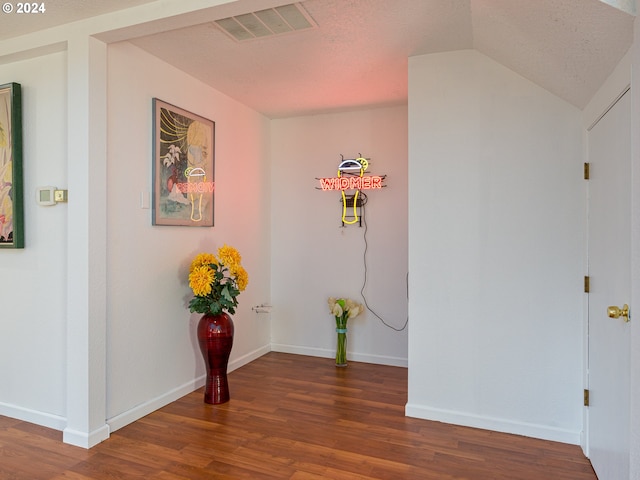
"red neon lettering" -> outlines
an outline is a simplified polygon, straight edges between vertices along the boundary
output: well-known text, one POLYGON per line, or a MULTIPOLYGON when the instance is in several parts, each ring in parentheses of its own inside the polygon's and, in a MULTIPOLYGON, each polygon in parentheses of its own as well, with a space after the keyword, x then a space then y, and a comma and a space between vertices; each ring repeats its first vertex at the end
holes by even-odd
POLYGON ((176 183, 175 185, 178 191, 182 193, 209 193, 214 192, 215 187, 214 182, 206 182, 188 183, 184 182, 182 183, 176 183))
POLYGON ((336 185, 338 178, 319 178, 322 190, 337 190, 336 185))
POLYGON ((345 177, 323 178, 319 179, 322 190, 345 190, 352 189, 356 190, 375 189, 379 189, 383 187, 382 183, 384 178, 380 176, 365 176, 361 177, 357 176, 352 176, 350 177, 345 177))

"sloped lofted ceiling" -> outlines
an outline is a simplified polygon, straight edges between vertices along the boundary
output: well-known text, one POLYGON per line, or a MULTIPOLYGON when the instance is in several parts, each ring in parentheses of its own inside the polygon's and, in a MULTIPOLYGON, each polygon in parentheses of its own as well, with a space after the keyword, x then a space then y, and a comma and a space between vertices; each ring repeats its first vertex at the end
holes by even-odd
MULTIPOLYGON (((474 48, 579 108, 583 108, 632 44, 634 17, 599 0, 306 0, 299 3, 318 27, 284 35, 260 38, 241 43, 232 39, 215 24, 213 20, 289 3, 293 0, 240 0, 222 6, 207 8, 187 22, 163 22, 162 28, 128 30, 125 36, 103 36, 108 41, 126 38, 134 44, 271 118, 276 118, 373 106, 393 105, 407 103, 408 56, 474 48)), ((48 21, 41 15, 39 23, 64 24, 64 10, 73 20, 152 1, 148 0, 57 0, 56 13, 48 21)), ((4 25, 8 16, 0 17, 0 39, 34 30, 25 17, 13 16, 11 26, 4 25)))
POLYGON ((632 44, 633 16, 595 0, 307 0, 301 3, 319 27, 288 35, 236 43, 210 23, 137 39, 133 43, 272 118, 370 105, 387 105, 407 102, 408 56, 474 48, 576 106, 583 108, 632 44))

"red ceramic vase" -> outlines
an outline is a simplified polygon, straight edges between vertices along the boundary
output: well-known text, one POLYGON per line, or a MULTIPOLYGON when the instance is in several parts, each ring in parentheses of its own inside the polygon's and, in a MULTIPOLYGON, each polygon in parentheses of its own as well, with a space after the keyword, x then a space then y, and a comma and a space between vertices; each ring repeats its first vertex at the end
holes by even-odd
POLYGON ((220 404, 229 401, 230 396, 227 378, 227 371, 228 361, 233 344, 234 326, 232 319, 226 312, 218 315, 205 314, 198 323, 197 334, 201 351, 204 358, 207 372, 204 402, 211 404, 220 404))

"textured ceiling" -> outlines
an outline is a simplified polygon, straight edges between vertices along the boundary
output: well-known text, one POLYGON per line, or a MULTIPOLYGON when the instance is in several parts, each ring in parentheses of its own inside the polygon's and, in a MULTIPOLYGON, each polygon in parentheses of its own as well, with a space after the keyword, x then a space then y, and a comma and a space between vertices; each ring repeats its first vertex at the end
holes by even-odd
POLYGON ((632 44, 634 17, 596 0, 493 0, 489 1, 472 1, 474 48, 580 108, 585 106, 632 44))
MULTIPOLYGON (((407 103, 407 56, 474 48, 576 106, 582 109, 632 44, 634 17, 598 0, 305 0, 302 4, 319 28, 237 43, 215 26, 212 21, 229 15, 230 10, 237 14, 290 2, 274 0, 240 0, 223 6, 207 8, 187 21, 164 21, 161 27, 146 24, 121 34, 103 37, 109 41, 125 38, 146 51, 181 69, 229 96, 273 118, 365 107, 407 103)), ((47 21, 52 25, 148 2, 144 0, 56 0, 48 4, 48 12, 55 10, 50 17, 40 16, 37 28, 27 19, 13 15, 11 25, 6 22, 7 16, 0 16, 0 39, 44 27, 47 21)), ((159 5, 183 0, 158 0, 159 5)))
POLYGON ((405 103, 407 96, 407 57, 413 54, 472 48, 471 18, 468 0, 447 1, 403 0, 374 0, 356 1, 334 0, 308 0, 302 3, 319 28, 237 44, 211 23, 136 39, 133 43, 237 99, 272 117, 292 116, 301 111, 325 111, 373 104, 378 105, 405 103))

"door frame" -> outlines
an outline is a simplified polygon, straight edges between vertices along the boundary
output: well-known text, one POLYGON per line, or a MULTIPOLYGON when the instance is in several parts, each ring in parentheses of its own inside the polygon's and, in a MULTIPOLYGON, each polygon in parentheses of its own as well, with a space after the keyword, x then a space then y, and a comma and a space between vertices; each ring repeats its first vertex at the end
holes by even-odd
MULTIPOLYGON (((631 85, 632 90, 631 107, 631 234, 631 307, 640 305, 640 94, 640 79, 638 75, 633 75, 631 85)), ((637 401, 631 401, 630 426, 632 433, 630 441, 630 478, 640 478, 640 437, 638 433, 640 429, 640 406, 638 400, 640 396, 640 346, 640 308, 631 323, 631 345, 630 396, 637 401)), ((637 16, 634 25, 634 42, 627 56, 631 56, 631 71, 640 72, 640 20, 637 16)))
MULTIPOLYGON (((595 125, 631 87, 632 53, 630 50, 623 58, 583 111, 583 152, 584 162, 589 162, 588 139, 589 132, 595 125)), ((634 287, 634 273, 636 265, 632 264, 640 253, 640 219, 636 219, 634 213, 640 209, 635 209, 634 205, 640 205, 640 193, 633 195, 640 182, 636 180, 637 185, 632 185, 631 225, 632 237, 631 253, 632 261, 631 307, 637 304, 640 292, 636 295, 634 287)), ((588 294, 585 292, 583 299, 583 381, 584 389, 589 389, 589 325, 588 294)), ((588 253, 589 249, 588 238, 588 181, 585 179, 584 194, 584 273, 588 276, 588 253)), ((589 458, 589 409, 586 405, 583 409, 583 427, 580 444, 585 455, 589 458)), ((640 175, 640 167, 636 158, 640 142, 632 128, 631 165, 632 175, 640 175)), ((631 90, 632 100, 632 125, 639 125, 640 113, 636 108, 639 102, 631 90)), ((631 388, 634 392, 633 378, 634 376, 632 368, 631 377, 631 388)), ((633 409, 631 415, 632 427, 634 424, 633 409)), ((632 355, 634 342, 632 329, 632 355)))
POLYGON ((587 145, 595 148, 597 158, 589 150, 589 162, 593 164, 592 174, 587 183, 588 195, 587 208, 588 214, 587 227, 589 275, 593 276, 594 290, 588 292, 588 339, 586 352, 588 360, 588 388, 593 394, 594 402, 589 403, 585 432, 588 455, 597 473, 616 480, 629 480, 631 433, 629 426, 631 415, 631 359, 630 324, 620 319, 613 320, 606 317, 607 305, 631 303, 631 145, 631 92, 628 86, 588 132, 587 145), (620 393, 621 397, 611 395, 612 392, 620 393), (618 222, 612 223, 611 219, 618 217, 618 222), (590 241, 595 241, 593 250, 590 241), (597 129, 597 136, 591 139, 597 129))

